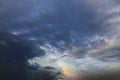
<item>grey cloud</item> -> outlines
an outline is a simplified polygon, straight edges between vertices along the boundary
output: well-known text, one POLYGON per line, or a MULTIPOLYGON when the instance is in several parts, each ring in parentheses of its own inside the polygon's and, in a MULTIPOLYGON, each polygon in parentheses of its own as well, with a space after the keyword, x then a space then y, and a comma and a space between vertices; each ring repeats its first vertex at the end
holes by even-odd
MULTIPOLYGON (((18 1, 18 2, 14 0, 10 1, 6 0, 8 1, 1 1, 2 5, 1 4, 0 18, 1 16, 0 25, 1 25, 0 29, 1 29, 15 35, 15 36, 20 38, 20 39, 30 43, 32 48, 33 48, 35 53, 39 53, 39 49, 41 51, 39 47, 39 45, 45 46, 45 43, 48 43, 55 47, 60 49, 64 51, 70 49, 74 47, 78 47, 78 50, 74 52, 74 51, 69 53, 80 58, 81 56, 84 57, 87 55, 91 55, 92 56, 91 54, 93 50, 97 50, 93 56, 101 57, 101 53, 103 54, 102 57, 106 57, 104 55, 105 55, 109 56, 109 52, 116 52, 115 46, 110 45, 113 48, 107 48, 103 47, 102 50, 100 44, 104 44, 104 40, 98 40, 86 43, 87 39, 88 38, 92 39, 93 36, 97 35, 106 37, 106 38, 114 36, 119 34, 120 29, 118 25, 119 19, 117 21, 110 23, 109 19, 110 20, 114 20, 112 19, 120 15, 116 13, 118 13, 120 11, 115 10, 111 14, 110 11, 116 9, 116 6, 120 7, 114 3, 113 4, 114 1, 107 0, 107 1, 98 1, 93 0, 90 2, 87 0, 83 1, 83 0, 80 1, 76 0, 75 1, 71 0, 51 0, 53 1, 46 0, 42 1, 44 0, 37 1, 39 0, 31 1, 33 0, 26 1, 28 0, 18 1), (37 40, 31 41, 31 37, 37 38, 35 39, 37 40), (113 14, 115 13, 117 14, 115 15, 113 14), (115 24, 115 26, 111 25, 115 24), (61 44, 59 43, 62 42, 61 44)), ((118 46, 116 46, 116 47, 120 47, 118 46)))

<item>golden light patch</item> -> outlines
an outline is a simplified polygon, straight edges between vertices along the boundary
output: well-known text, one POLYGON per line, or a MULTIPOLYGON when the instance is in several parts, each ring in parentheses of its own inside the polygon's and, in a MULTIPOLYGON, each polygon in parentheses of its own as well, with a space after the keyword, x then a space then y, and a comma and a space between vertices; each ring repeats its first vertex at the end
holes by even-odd
POLYGON ((68 63, 64 61, 60 60, 58 60, 57 63, 58 67, 59 66, 62 73, 66 78, 72 78, 76 77, 77 69, 75 66, 68 63))

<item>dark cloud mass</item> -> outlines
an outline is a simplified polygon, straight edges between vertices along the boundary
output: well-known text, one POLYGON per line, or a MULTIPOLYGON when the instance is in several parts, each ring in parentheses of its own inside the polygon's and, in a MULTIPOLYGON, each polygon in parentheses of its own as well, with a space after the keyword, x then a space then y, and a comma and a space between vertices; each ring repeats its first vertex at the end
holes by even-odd
POLYGON ((70 80, 81 80, 77 77, 86 71, 90 72, 91 70, 100 72, 100 74, 96 75, 93 74, 91 77, 88 76, 82 80, 102 80, 106 79, 112 80, 116 80, 120 79, 118 76, 119 72, 111 72, 111 74, 105 72, 105 75, 101 75, 101 70, 107 70, 106 66, 110 68, 110 71, 116 69, 120 67, 119 60, 120 62, 120 32, 119 34, 120 29, 119 25, 120 19, 120 8, 118 0, 99 0, 101 1, 95 0, 1 0, 0 3, 0 79, 3 80, 60 80, 57 78, 63 78, 70 80), (103 78, 98 78, 102 76, 103 78), (7 78, 4 76, 8 76, 7 78), (111 77, 112 74, 112 79, 111 77))

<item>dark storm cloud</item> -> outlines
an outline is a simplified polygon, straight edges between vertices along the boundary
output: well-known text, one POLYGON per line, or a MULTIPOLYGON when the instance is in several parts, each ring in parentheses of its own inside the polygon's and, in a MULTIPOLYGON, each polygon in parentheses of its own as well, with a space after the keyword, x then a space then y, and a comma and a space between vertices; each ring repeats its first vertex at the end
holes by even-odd
MULTIPOLYGON (((23 59, 27 58, 31 58, 38 55, 39 54, 33 53, 33 52, 31 47, 28 47, 32 45, 27 42, 20 39, 20 38, 10 34, 9 33, 4 31, 0 31, 1 38, 0 39, 0 43, 3 47, 4 48, 5 46, 4 52, 5 50, 6 48, 7 50, 10 46, 10 49, 8 50, 12 51, 13 48, 13 52, 14 51, 16 52, 14 53, 15 52, 12 53, 10 54, 8 53, 10 55, 14 54, 12 55, 17 57, 15 58, 18 59, 19 59, 19 56, 21 60, 23 57, 23 59), (19 50, 20 49, 22 50, 19 50)), ((5 54, 3 53, 5 52, 2 53, 1 51, 1 54, 5 54)), ((42 51, 41 49, 41 53, 42 55, 42 51)), ((6 55, 7 57, 7 53, 6 55)))
POLYGON ((28 79, 26 80, 56 80, 60 77, 58 76, 62 74, 58 72, 55 68, 51 67, 39 67, 39 69, 35 69, 33 68, 37 66, 32 66, 30 67, 32 68, 27 70, 28 79))
MULTIPOLYGON (((7 80, 36 80, 40 79, 49 80, 57 80, 54 78, 58 75, 57 73, 53 73, 53 72, 49 70, 54 68, 50 67, 43 68, 40 68, 42 69, 38 71, 38 67, 35 65, 36 66, 32 66, 28 65, 27 60, 36 56, 42 56, 34 53, 33 52, 29 44, 26 42, 22 40, 17 37, 6 32, 0 31, 0 59, 0 79, 7 80)), ((42 51, 41 49, 41 54, 43 54, 42 51)))
POLYGON ((79 47, 81 47, 81 50, 79 50, 73 55, 82 56, 84 57, 91 48, 86 47, 91 46, 91 44, 93 49, 96 45, 100 45, 98 43, 99 41, 103 45, 102 40, 95 40, 91 41, 95 35, 102 37, 103 36, 108 38, 109 36, 113 36, 118 33, 119 29, 119 27, 113 27, 119 25, 118 22, 110 22, 110 20, 114 20, 115 16, 119 16, 118 11, 119 13, 119 6, 114 2, 109 0, 103 1, 96 1, 92 0, 91 2, 87 0, 83 1, 84 0, 74 0, 76 1, 70 0, 50 0, 52 1, 46 0, 42 1, 44 0, 37 1, 39 0, 31 1, 33 0, 26 1, 28 0, 18 1, 14 0, 10 1, 6 0, 7 1, 0 1, 1 5, 0 18, 1 16, 0 25, 1 25, 0 29, 4 30, 10 33, 15 35, 23 40, 27 41, 28 42, 33 45, 32 47, 36 53, 39 52, 39 48, 36 47, 39 45, 44 45, 46 42, 60 49, 65 50, 74 46, 79 47), (88 43, 84 43, 86 42, 88 38, 91 39, 88 43), (116 11, 116 7, 118 8, 116 11))
MULTIPOLYGON (((52 45, 59 47, 61 47, 57 44, 61 41, 63 41, 65 44, 63 46, 67 47, 72 43, 78 43, 75 41, 79 41, 81 42, 83 40, 79 39, 80 37, 83 37, 87 32, 87 36, 89 34, 88 30, 89 30, 87 26, 88 26, 89 18, 91 15, 92 11, 91 11, 87 8, 90 6, 86 6, 82 5, 83 1, 77 2, 79 3, 72 1, 65 0, 67 1, 53 1, 55 0, 49 1, 42 1, 44 0, 38 1, 27 1, 23 0, 22 2, 13 0, 14 1, 1 1, 2 5, 1 6, 1 25, 2 27, 0 28, 16 35, 21 39, 30 41, 30 37, 34 37, 37 38, 38 41, 35 42, 36 45, 36 43, 43 44, 49 41, 52 45), (75 33, 71 33, 72 30, 75 33), (73 35, 73 38, 71 39, 72 36, 70 35, 73 35), (88 13, 89 11, 89 15, 88 13), (74 38, 75 36, 75 40, 74 38)), ((35 43, 31 42, 32 43, 34 44, 35 43)))
MULTIPOLYGON (((86 27, 88 26, 89 18, 89 17, 93 18, 91 17, 92 13, 92 10, 91 13, 88 5, 87 7, 81 4, 83 3, 82 1, 78 3, 73 1, 56 1, 57 2, 55 3, 51 3, 55 1, 53 0, 49 4, 51 5, 47 5, 48 3, 47 1, 45 2, 41 0, 41 1, 26 1, 19 3, 19 7, 17 4, 15 1, 10 2, 2 2, 0 3, 8 4, 7 6, 3 5, 2 8, 2 9, 6 11, 3 13, 7 15, 5 16, 0 15, 4 18, 2 20, 4 21, 4 19, 9 20, 6 22, 8 23, 4 22, 5 24, 11 24, 7 26, 9 27, 10 25, 15 28, 16 27, 18 28, 22 26, 23 28, 26 27, 25 30, 28 26, 28 30, 30 25, 31 27, 29 28, 33 28, 33 26, 37 28, 39 28, 39 30, 38 34, 40 35, 40 32, 42 36, 45 32, 47 36, 50 33, 52 35, 57 32, 60 33, 65 33, 65 32, 69 34, 69 31, 73 29, 74 31, 78 30, 77 32, 81 33, 81 35, 84 35, 84 33, 86 30, 90 30, 86 27), (46 5, 40 5, 41 6, 36 5, 35 7, 35 4, 43 4, 42 3, 46 5), (44 13, 41 14, 42 9, 44 9, 44 13), (27 19, 31 20, 28 23, 27 21, 26 23, 27 19), (20 19, 24 21, 22 23, 20 20, 20 19), (38 14, 35 18, 35 16, 38 12, 38 14), (51 26, 53 28, 47 28, 51 26), (31 6, 32 2, 34 3, 33 6, 32 4, 31 6), (48 8, 46 10, 46 7, 50 7, 48 8), (15 14, 10 14, 10 13, 14 13, 15 14), (7 9, 4 8, 8 7, 7 8, 7 9), (52 8, 53 10, 50 9, 52 8), (16 4, 14 4, 15 2, 16 4), (44 8, 45 6, 45 10, 44 8), (51 13, 52 11, 52 15, 51 13), (28 4, 25 4, 26 3, 28 4), (42 8, 39 8, 40 7, 42 8), (32 17, 34 18, 31 18, 32 17), (54 31, 51 31, 52 30, 54 31)), ((36 34, 38 33, 35 30, 36 34)), ((3 26, 5 26, 4 24, 3 26)), ((67 37, 66 35, 65 37, 67 37)))
POLYGON ((14 36, 8 34, 1 31, 0 34, 0 66, 1 64, 0 69, 0 79, 9 80, 19 80, 23 79, 21 80, 26 80, 26 76, 25 78, 26 74, 25 70, 26 68, 26 62, 25 57, 29 57, 30 58, 30 56, 29 56, 30 54, 28 54, 30 50, 29 51, 29 47, 25 47, 27 46, 25 45, 26 43, 22 45, 22 47, 21 44, 22 44, 20 40, 20 42, 21 43, 16 43, 19 42, 18 38, 17 40, 14 36), (15 40, 11 40, 11 38, 13 39, 15 40))

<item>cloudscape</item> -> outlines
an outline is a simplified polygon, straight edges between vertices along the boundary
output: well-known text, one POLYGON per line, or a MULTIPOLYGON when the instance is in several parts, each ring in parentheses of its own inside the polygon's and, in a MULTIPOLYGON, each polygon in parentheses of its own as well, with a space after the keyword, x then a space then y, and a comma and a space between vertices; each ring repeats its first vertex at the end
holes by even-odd
POLYGON ((0 0, 0 79, 3 80, 119 80, 120 78, 120 25, 120 0, 0 0))

